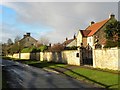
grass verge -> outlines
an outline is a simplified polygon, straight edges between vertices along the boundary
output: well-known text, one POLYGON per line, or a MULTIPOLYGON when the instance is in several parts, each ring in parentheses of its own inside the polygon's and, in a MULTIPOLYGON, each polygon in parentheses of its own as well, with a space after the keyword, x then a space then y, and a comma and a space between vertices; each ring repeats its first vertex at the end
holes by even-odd
POLYGON ((95 83, 102 86, 106 88, 118 88, 118 84, 119 86, 118 81, 118 74, 116 74, 105 72, 94 70, 92 70, 84 68, 76 68, 78 69, 69 70, 65 72, 64 73, 72 77, 76 78, 80 80, 84 80, 90 82, 95 83))

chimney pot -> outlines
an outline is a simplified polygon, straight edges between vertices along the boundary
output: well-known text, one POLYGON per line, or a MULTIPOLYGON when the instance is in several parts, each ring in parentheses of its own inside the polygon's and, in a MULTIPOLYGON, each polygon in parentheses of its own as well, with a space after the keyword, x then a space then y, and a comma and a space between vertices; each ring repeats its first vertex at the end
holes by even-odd
POLYGON ((76 37, 74 33, 74 35, 74 40, 76 37))
POLYGON ((94 21, 91 21, 90 25, 91 23, 91 25, 95 23, 94 21))
POLYGON ((24 39, 26 36, 27 35, 23 35, 24 39))
POLYGON ((66 38, 66 42, 68 40, 67 36, 66 38))
POLYGON ((30 36, 30 33, 26 33, 27 36, 30 36))
POLYGON ((51 43, 50 42, 49 47, 51 47, 51 43))
POLYGON ((114 18, 115 16, 116 15, 112 14, 111 13, 110 18, 114 18))

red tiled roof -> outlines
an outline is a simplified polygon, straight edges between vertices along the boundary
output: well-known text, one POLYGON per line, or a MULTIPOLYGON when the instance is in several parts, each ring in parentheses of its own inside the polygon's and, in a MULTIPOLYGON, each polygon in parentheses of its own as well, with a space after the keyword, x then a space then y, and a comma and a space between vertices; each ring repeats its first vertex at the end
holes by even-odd
POLYGON ((90 30, 80 30, 81 34, 84 36, 88 36, 88 34, 92 31, 90 30))
POLYGON ((104 20, 100 22, 98 22, 92 25, 85 29, 87 30, 91 30, 91 32, 87 35, 90 36, 91 36, 95 34, 101 27, 107 23, 109 19, 105 19, 107 20, 104 20))

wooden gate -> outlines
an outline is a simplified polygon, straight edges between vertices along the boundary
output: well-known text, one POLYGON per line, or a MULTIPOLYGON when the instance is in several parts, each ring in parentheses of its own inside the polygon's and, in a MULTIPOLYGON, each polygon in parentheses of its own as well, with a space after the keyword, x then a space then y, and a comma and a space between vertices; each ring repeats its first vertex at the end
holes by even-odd
POLYGON ((82 56, 82 64, 85 65, 93 65, 93 61, 92 48, 88 45, 87 47, 83 48, 81 48, 82 56))

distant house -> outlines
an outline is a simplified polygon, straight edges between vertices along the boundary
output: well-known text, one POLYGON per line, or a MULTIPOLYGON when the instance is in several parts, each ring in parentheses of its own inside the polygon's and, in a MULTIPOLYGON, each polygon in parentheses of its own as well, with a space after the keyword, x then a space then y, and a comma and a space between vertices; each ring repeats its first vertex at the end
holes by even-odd
POLYGON ((108 24, 113 22, 116 21, 115 16, 116 15, 111 14, 109 18, 105 20, 98 22, 96 22, 96 23, 92 21, 88 27, 84 30, 79 30, 77 34, 76 39, 69 40, 72 41, 72 42, 68 43, 67 46, 72 46, 72 45, 71 43, 74 42, 73 46, 74 44, 74 46, 81 47, 82 46, 87 47, 88 45, 92 48, 94 48, 98 46, 99 47, 104 47, 105 43, 106 43, 105 32, 104 31, 106 27, 107 24, 108 26, 108 24), (76 45, 75 44, 76 42, 76 45))
POLYGON ((56 43, 58 44, 55 44, 51 46, 51 44, 48 48, 48 51, 55 52, 59 52, 63 51, 65 47, 61 44, 60 43, 56 43))
POLYGON ((66 38, 66 40, 62 43, 58 43, 51 46, 51 44, 49 45, 49 49, 47 50, 54 52, 56 51, 57 52, 63 51, 64 50, 68 47, 76 46, 76 39, 75 34, 73 38, 74 39, 70 39, 66 38))
POLYGON ((74 35, 73 39, 70 39, 66 38, 66 40, 61 44, 65 47, 69 47, 76 46, 77 42, 76 44, 76 36, 74 35))
POLYGON ((21 45, 25 48, 33 46, 37 46, 37 42, 39 42, 37 40, 30 36, 30 33, 26 33, 21 40, 18 41, 20 45, 21 45))

